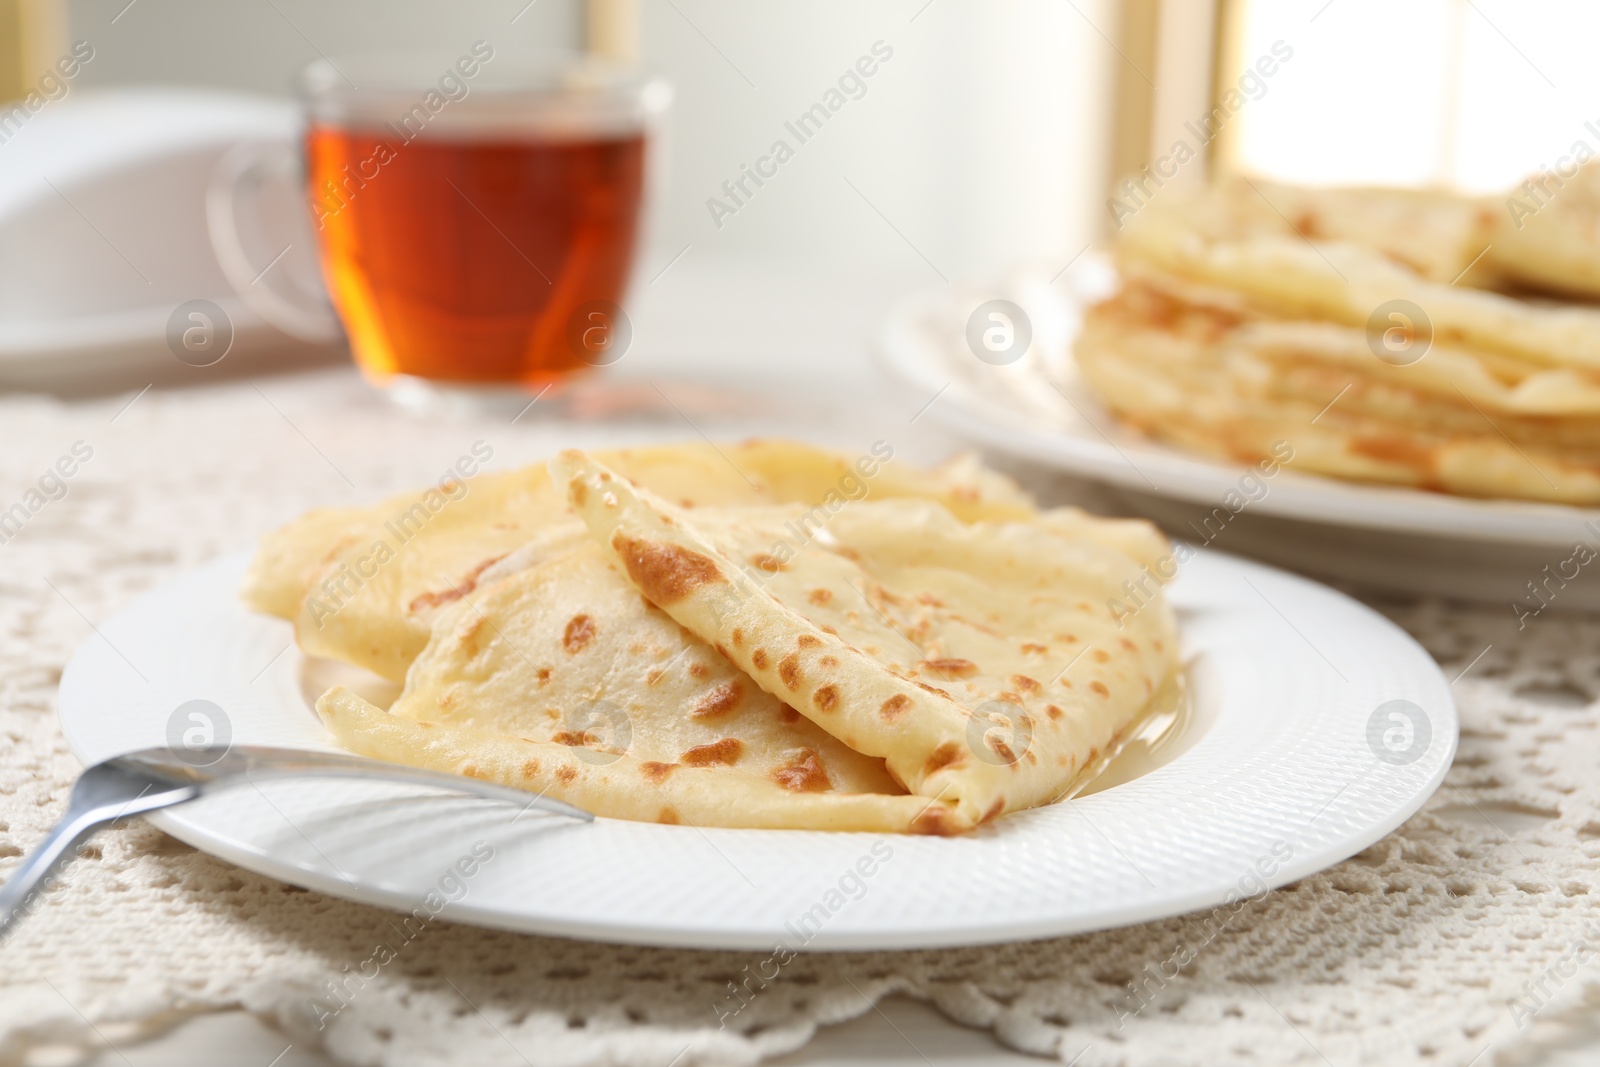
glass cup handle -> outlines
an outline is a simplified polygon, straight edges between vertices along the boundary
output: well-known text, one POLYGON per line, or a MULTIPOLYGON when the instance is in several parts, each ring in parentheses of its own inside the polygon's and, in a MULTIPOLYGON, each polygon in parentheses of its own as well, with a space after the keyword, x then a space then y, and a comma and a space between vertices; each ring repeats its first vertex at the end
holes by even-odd
MULTIPOLYGON (((263 220, 261 189, 273 182, 298 203, 302 194, 298 150, 293 140, 242 141, 223 155, 214 169, 206 192, 206 214, 210 241, 224 275, 241 300, 266 322, 293 337, 309 342, 329 342, 342 337, 342 326, 319 279, 295 293, 271 269, 277 263, 268 256, 257 263, 247 250, 241 236, 239 210, 263 220)), ((279 257, 286 255, 295 243, 315 244, 308 220, 290 233, 279 234, 274 240, 288 243, 279 257)))

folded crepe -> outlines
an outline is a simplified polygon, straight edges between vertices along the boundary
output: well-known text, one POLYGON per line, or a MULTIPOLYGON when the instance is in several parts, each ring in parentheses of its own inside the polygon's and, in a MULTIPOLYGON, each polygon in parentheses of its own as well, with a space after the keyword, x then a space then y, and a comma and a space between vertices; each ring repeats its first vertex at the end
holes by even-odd
POLYGON ((386 713, 344 689, 331 690, 317 708, 341 744, 361 754, 484 778, 556 796, 599 815, 693 825, 896 831, 915 831, 931 805, 895 784, 881 760, 853 751, 767 692, 642 597, 577 523, 571 523, 586 539, 568 552, 492 583, 476 599, 459 601, 438 614, 431 642, 412 667, 404 693, 386 713))
POLYGON ((1556 174, 1542 174, 1514 190, 1494 206, 1493 242, 1485 259, 1492 271, 1526 288, 1556 292, 1590 300, 1600 298, 1600 162, 1588 162, 1569 178, 1556 174))
POLYGON ((1291 450, 1295 469, 1479 497, 1504 497, 1590 505, 1600 502, 1600 385, 1587 373, 1519 364, 1458 339, 1436 339, 1423 360, 1399 367, 1374 358, 1365 330, 1335 323, 1278 317, 1270 309, 1228 290, 1199 286, 1157 272, 1133 271, 1118 295, 1089 311, 1074 350, 1081 375, 1120 418, 1144 433, 1233 461, 1252 462, 1291 450))
POLYGON ((1388 190, 1300 190, 1235 183, 1192 195, 1174 193, 1150 205, 1130 222, 1114 246, 1122 287, 1088 312, 1073 349, 1079 373, 1122 421, 1146 434, 1236 462, 1291 456, 1296 470, 1459 494, 1594 505, 1600 497, 1600 310, 1538 302, 1467 286, 1515 279, 1515 267, 1470 250, 1496 223, 1464 199, 1388 190), (1413 245, 1431 233, 1440 241, 1424 256, 1413 245), (1400 220, 1391 232, 1375 225, 1388 216, 1400 220), (1398 352, 1381 343, 1391 334, 1403 344, 1398 352))
MULTIPOLYGON (((1143 583, 1169 547, 1146 523, 1100 519, 1070 508, 1039 513, 979 468, 959 479, 989 489, 856 500, 835 508, 773 503, 684 507, 666 500, 583 452, 553 462, 551 485, 565 503, 546 516, 534 542, 481 573, 474 591, 438 608, 394 707, 381 710, 340 686, 323 695, 317 711, 342 745, 369 756, 479 777, 555 796, 605 816, 690 825, 956 834, 1003 814, 1072 795, 1129 739, 1174 668, 1173 618, 1159 593, 1133 613, 1125 605, 1127 583, 1143 583)), ((806 478, 773 472, 783 495, 805 496, 806 478)), ((908 471, 901 485, 931 485, 908 471)))
POLYGON ((1176 192, 1148 206, 1128 223, 1113 249, 1119 268, 1135 272, 1139 269, 1238 294, 1279 318, 1329 322, 1366 330, 1375 310, 1389 301, 1403 298, 1421 307, 1431 322, 1433 341, 1469 345, 1504 363, 1512 371, 1525 367, 1600 371, 1600 311, 1590 308, 1536 303, 1418 273, 1380 247, 1347 239, 1311 238, 1297 233, 1232 232, 1219 227, 1207 216, 1213 205, 1204 193, 1189 197, 1176 192))
MULTIPOLYGON (((565 499, 542 465, 441 483, 421 492, 401 494, 373 506, 315 510, 264 538, 245 580, 243 596, 256 609, 293 621, 297 643, 308 653, 350 662, 397 682, 428 641, 433 617, 498 574, 527 566, 564 548, 561 533, 549 534, 550 527, 569 517, 565 499)), ((893 450, 879 441, 871 453, 856 457, 791 442, 759 440, 719 447, 699 442, 601 452, 619 472, 682 506, 794 502, 827 512, 851 499, 924 495, 939 500, 962 518, 1030 516, 1032 502, 1007 481, 966 457, 930 471, 893 461, 893 450)))
POLYGON ((1042 522, 961 522, 935 502, 906 500, 853 504, 815 532, 797 523, 796 507, 685 510, 673 506, 581 452, 565 452, 551 464, 576 511, 614 563, 643 596, 773 696, 852 749, 880 760, 898 785, 930 802, 912 828, 933 833, 959 832, 1003 813, 1050 802, 1072 792, 1122 743, 1172 669, 1176 642, 1170 610, 1159 597, 1137 613, 1118 612, 1126 583, 1140 579, 1144 565, 1113 545, 1120 537, 1071 538, 1042 522))
POLYGON ((1479 285, 1500 281, 1500 273, 1486 264, 1485 248, 1497 239, 1498 216, 1494 205, 1437 189, 1349 188, 1310 188, 1234 176, 1200 190, 1166 190, 1131 217, 1117 238, 1124 248, 1136 244, 1147 247, 1289 238, 1295 241, 1341 244, 1370 250, 1409 273, 1434 282, 1479 285))

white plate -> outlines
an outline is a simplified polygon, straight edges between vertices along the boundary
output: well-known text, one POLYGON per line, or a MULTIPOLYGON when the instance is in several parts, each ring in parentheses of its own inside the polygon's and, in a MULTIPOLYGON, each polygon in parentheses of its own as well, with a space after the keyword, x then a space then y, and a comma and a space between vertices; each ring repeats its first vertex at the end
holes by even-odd
MULTIPOLYGON (((762 950, 909 948, 995 942, 1101 929, 1205 908, 1299 878, 1352 855, 1400 825, 1440 783, 1454 753, 1458 725, 1448 685, 1426 653, 1398 628, 1355 601, 1303 579, 1207 551, 1192 559, 1169 588, 1180 617, 1192 706, 1182 730, 1137 779, 1053 807, 1018 813, 958 839, 663 826, 604 819, 585 825, 417 789, 357 782, 278 782, 231 792, 150 816, 160 828, 203 850, 263 874, 346 898, 410 911, 430 889, 464 885, 443 913, 454 920, 514 930, 642 944, 762 950), (1408 734, 1379 707, 1409 700, 1426 726, 1408 734), (449 874, 478 841, 494 852, 468 880, 449 874), (1374 721, 1388 744, 1368 740, 1374 721)), ((135 748, 168 744, 177 706, 201 698, 226 709, 218 740, 332 749, 306 694, 325 681, 330 665, 302 660, 284 622, 246 611, 235 592, 246 558, 239 554, 218 561, 148 595, 100 628, 73 659, 62 680, 59 717, 71 749, 86 764, 135 748)))
MULTIPOLYGON (((927 414, 994 449, 1137 492, 1215 507, 1238 484, 1243 468, 1163 445, 1120 426, 1077 376, 1070 349, 1084 307, 1107 293, 1115 281, 1105 260, 1091 253, 1053 284, 1044 275, 1020 270, 1014 278, 989 288, 955 291, 945 288, 905 300, 894 308, 880 336, 880 350, 892 373, 922 396, 939 396, 927 414), (1009 299, 1021 307, 1031 322, 1033 339, 1025 355, 1011 364, 995 366, 976 359, 965 338, 968 318, 981 303, 993 298, 1009 299)), ((1600 511, 1545 504, 1475 500, 1416 490, 1358 484, 1285 470, 1274 478, 1267 496, 1249 505, 1250 514, 1446 539, 1570 549, 1576 541, 1595 542, 1600 535, 1584 526, 1600 518, 1600 511)))

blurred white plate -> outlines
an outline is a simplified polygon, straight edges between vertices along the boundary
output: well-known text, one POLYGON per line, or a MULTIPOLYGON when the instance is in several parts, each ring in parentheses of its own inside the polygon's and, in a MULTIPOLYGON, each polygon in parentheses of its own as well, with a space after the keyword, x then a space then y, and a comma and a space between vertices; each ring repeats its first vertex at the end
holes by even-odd
MULTIPOLYGON (((1122 489, 1117 505, 1138 509, 1186 537, 1197 537, 1197 522, 1239 489, 1245 468, 1168 446, 1122 427, 1079 377, 1070 351, 1084 308, 1111 290, 1115 278, 1105 260, 1092 252, 1052 284, 1046 274, 1023 271, 995 286, 954 291, 945 288, 904 300, 893 309, 881 333, 880 352, 890 370, 917 397, 936 397, 926 415, 999 452, 1122 489), (999 297, 1021 306, 1032 325, 1032 343, 1020 359, 994 366, 976 357, 966 338, 968 320, 981 303, 999 297)), ((1326 577, 1412 590, 1511 602, 1524 598, 1537 607, 1525 583, 1542 578, 1541 567, 1565 561, 1578 541, 1600 549, 1600 510, 1524 502, 1477 500, 1409 489, 1357 484, 1284 469, 1269 480, 1266 494, 1244 507, 1225 547, 1326 577)), ((1600 583, 1578 584, 1555 597, 1562 607, 1600 607, 1600 583)))
MULTIPOLYGON (((105 379, 184 379, 187 368, 205 365, 208 355, 191 355, 181 363, 171 339, 174 320, 188 326, 187 313, 177 310, 198 301, 211 305, 212 327, 232 340, 216 358, 226 355, 230 366, 289 353, 325 359, 340 347, 331 339, 307 346, 266 322, 242 300, 218 263, 208 231, 206 197, 219 161, 240 142, 280 142, 295 135, 299 125, 295 104, 286 101, 217 91, 146 88, 76 91, 31 115, 4 146, 6 164, 0 171, 0 387, 43 389, 89 384, 111 387, 105 379)), ((263 264, 283 250, 262 287, 284 272, 316 273, 309 223, 300 218, 289 248, 262 246, 263 264)))
MULTIPOLYGON (((1452 760, 1458 727, 1449 688, 1432 660, 1404 632, 1360 604, 1305 579, 1204 551, 1170 585, 1193 702, 1181 728, 1137 766, 1118 768, 1134 779, 1074 800, 1005 817, 961 839, 701 828, 600 819, 589 826, 467 799, 372 783, 319 781, 265 783, 150 816, 157 826, 198 848, 274 878, 363 902, 409 911, 431 890, 463 883, 442 914, 455 920, 498 928, 642 944, 770 950, 903 948, 996 942, 1107 928, 1207 908, 1295 880, 1354 854, 1397 827, 1435 790, 1452 760), (449 873, 475 849, 478 863, 470 880, 449 873)), ((220 560, 146 596, 100 629, 76 655, 62 678, 59 715, 68 744, 85 763, 144 746, 178 744, 193 723, 174 709, 197 698, 224 708, 215 740, 332 749, 309 701, 338 669, 300 658, 284 622, 246 611, 235 595, 245 556, 220 560)))

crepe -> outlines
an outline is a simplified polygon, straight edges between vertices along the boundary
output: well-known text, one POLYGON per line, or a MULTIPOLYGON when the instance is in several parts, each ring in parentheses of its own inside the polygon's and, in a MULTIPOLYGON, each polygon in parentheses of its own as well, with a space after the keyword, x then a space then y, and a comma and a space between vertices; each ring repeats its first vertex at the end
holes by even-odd
POLYGON ((1516 364, 1600 372, 1600 311, 1588 308, 1547 306, 1428 278, 1397 263, 1378 248, 1340 241, 1308 241, 1295 234, 1214 236, 1198 220, 1182 213, 1187 204, 1156 202, 1129 224, 1113 251, 1123 273, 1151 272, 1242 295, 1258 308, 1279 318, 1324 321, 1367 330, 1380 306, 1405 299, 1424 311, 1434 340, 1467 346, 1516 364))
POLYGON ((1496 217, 1493 206, 1437 189, 1305 188, 1238 176, 1199 190, 1167 190, 1132 216, 1118 238, 1119 248, 1163 261, 1174 249, 1193 242, 1212 244, 1288 239, 1296 243, 1348 245, 1366 249, 1408 273, 1442 284, 1486 285, 1499 280, 1484 250, 1496 240, 1496 217))
POLYGON ((648 822, 737 828, 798 829, 868 832, 951 833, 959 830, 951 821, 930 822, 921 818, 932 806, 926 798, 903 795, 797 792, 757 776, 715 767, 680 766, 639 760, 626 754, 602 765, 586 761, 574 746, 417 722, 386 713, 343 687, 332 688, 318 700, 317 711, 330 730, 349 750, 368 757, 482 779, 556 797, 597 815, 648 822))
MULTIPOLYGON (((253 607, 294 621, 296 639, 307 653, 344 660, 397 682, 428 641, 430 622, 442 607, 473 593, 493 567, 501 572, 531 565, 564 547, 559 536, 547 542, 548 528, 569 517, 564 496, 552 488, 547 470, 541 465, 441 483, 425 492, 397 495, 375 506, 314 511, 265 538, 243 585, 245 598, 253 607)), ((930 471, 893 460, 893 449, 882 441, 857 457, 788 442, 760 440, 722 447, 700 443, 618 450, 603 454, 618 471, 683 506, 786 501, 805 503, 818 522, 849 501, 869 497, 925 496, 938 499, 963 518, 1024 517, 1034 513, 1030 500, 1006 480, 965 458, 930 471)))
MULTIPOLYGON (((1566 189, 1502 249, 1506 226, 1492 204, 1436 191, 1300 189, 1239 179, 1195 193, 1163 195, 1131 218, 1112 249, 1123 284, 1119 291, 1089 311, 1073 347, 1080 376, 1125 424, 1162 440, 1238 462, 1290 461, 1298 470, 1465 495, 1593 505, 1600 500, 1600 311, 1474 287, 1520 287, 1538 279, 1534 261, 1556 238, 1560 205, 1581 221, 1587 185, 1566 189)), ((1570 267, 1584 257, 1575 238, 1557 262, 1570 267)))
POLYGON ((1541 173, 1495 205, 1493 244, 1486 258, 1493 269, 1518 285, 1591 299, 1600 298, 1600 165, 1591 161, 1569 178, 1541 173))
POLYGON ((576 522, 585 539, 574 550, 486 585, 473 601, 460 600, 438 614, 431 640, 410 671, 405 691, 387 713, 343 689, 330 690, 317 705, 326 723, 345 746, 366 755, 481 777, 559 797, 598 815, 684 824, 904 832, 950 829, 950 823, 923 818, 931 804, 896 785, 881 760, 852 750, 768 693, 641 596, 576 522))
POLYGON ((581 452, 565 452, 551 466, 575 510, 618 567, 646 598, 770 693, 854 750, 882 760, 897 784, 933 802, 920 817, 919 830, 952 832, 1069 794, 1107 751, 1120 745, 1173 667, 1175 644, 1171 611, 1158 596, 1135 614, 1116 610, 1126 584, 1144 576, 1139 561, 1099 540, 1069 537, 1040 522, 961 522, 936 503, 912 500, 863 502, 842 510, 821 530, 806 531, 793 507, 687 510, 673 506, 581 452))
POLYGON ((1481 497, 1510 497, 1578 504, 1600 503, 1600 383, 1591 373, 1513 360, 1507 353, 1474 347, 1462 338, 1436 338, 1423 359, 1401 367, 1374 358, 1365 330, 1333 322, 1282 317, 1268 301, 1141 268, 1132 271, 1118 295, 1089 311, 1074 350, 1079 370, 1107 404, 1126 422, 1145 433, 1234 461, 1249 462, 1292 454, 1295 469, 1481 497))

